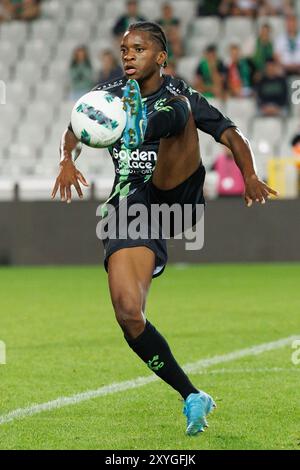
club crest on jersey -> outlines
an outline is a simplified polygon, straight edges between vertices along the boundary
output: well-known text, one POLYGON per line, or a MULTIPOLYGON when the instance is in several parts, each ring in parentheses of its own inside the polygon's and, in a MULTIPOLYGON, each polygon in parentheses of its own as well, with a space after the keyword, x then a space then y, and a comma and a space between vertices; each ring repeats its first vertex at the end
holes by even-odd
POLYGON ((167 100, 167 98, 163 98, 165 99, 160 99, 157 101, 156 102, 154 106, 155 110, 159 111, 159 110, 163 108, 165 103, 167 100))
POLYGON ((116 120, 112 120, 99 110, 97 110, 92 106, 90 106, 84 103, 81 103, 76 109, 77 112, 81 112, 86 115, 91 119, 95 121, 100 125, 102 125, 108 129, 113 130, 117 128, 119 124, 116 120))

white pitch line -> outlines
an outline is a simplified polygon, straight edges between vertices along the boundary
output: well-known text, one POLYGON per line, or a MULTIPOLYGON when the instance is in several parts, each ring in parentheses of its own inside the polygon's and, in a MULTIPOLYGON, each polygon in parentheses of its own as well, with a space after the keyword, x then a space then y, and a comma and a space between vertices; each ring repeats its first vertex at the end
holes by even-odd
MULTIPOLYGON (((49 401, 45 403, 32 405, 25 408, 20 408, 0 416, 0 426, 16 420, 26 418, 45 411, 49 411, 67 406, 73 405, 99 397, 143 386, 158 380, 158 376, 152 375, 151 376, 141 377, 132 380, 108 385, 98 389, 76 394, 68 397, 60 397, 55 400, 49 401)), ((193 363, 186 364, 183 368, 188 373, 198 373, 202 370, 211 366, 236 360, 241 358, 258 355, 262 353, 279 349, 292 344, 295 339, 299 339, 299 336, 292 336, 272 342, 266 343, 248 348, 238 350, 222 355, 218 355, 207 359, 203 359, 193 363)))
POLYGON ((223 363, 228 362, 242 358, 251 356, 255 356, 265 352, 274 350, 279 349, 291 344, 295 339, 299 339, 299 336, 290 336, 290 337, 277 340, 277 341, 266 343, 239 350, 234 351, 223 355, 215 356, 211 358, 205 359, 200 360, 196 362, 187 364, 184 366, 184 370, 188 373, 196 373, 200 370, 214 365, 223 363))
POLYGON ((283 368, 276 367, 270 368, 254 368, 256 367, 248 368, 229 368, 215 369, 207 371, 208 370, 199 371, 198 374, 205 375, 239 374, 262 373, 277 373, 282 372, 287 373, 291 372, 293 373, 300 374, 300 370, 299 366, 298 368, 294 366, 295 367, 283 368))

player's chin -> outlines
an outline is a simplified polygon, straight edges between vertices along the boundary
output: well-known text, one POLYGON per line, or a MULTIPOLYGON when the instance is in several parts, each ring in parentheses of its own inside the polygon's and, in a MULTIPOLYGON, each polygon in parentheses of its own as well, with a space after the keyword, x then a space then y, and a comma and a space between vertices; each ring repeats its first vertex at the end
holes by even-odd
POLYGON ((139 74, 136 70, 134 73, 128 73, 125 71, 126 78, 129 79, 133 79, 137 80, 139 78, 139 74))

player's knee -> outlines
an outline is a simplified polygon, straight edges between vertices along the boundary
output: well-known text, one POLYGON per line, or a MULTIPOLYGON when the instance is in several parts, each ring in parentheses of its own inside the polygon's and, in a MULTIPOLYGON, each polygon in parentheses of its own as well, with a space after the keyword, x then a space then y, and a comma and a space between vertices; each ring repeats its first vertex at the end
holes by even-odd
POLYGON ((113 301, 117 321, 120 326, 125 333, 135 336, 137 332, 142 332, 144 328, 144 319, 142 314, 140 301, 125 293, 120 295, 115 299, 113 301))

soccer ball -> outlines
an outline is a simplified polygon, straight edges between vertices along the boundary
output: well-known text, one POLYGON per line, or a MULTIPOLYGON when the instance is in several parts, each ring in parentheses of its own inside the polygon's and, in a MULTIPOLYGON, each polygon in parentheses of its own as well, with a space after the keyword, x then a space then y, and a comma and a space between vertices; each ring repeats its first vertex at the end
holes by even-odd
POLYGON ((73 132, 80 141, 88 146, 95 148, 105 148, 115 143, 121 136, 125 127, 126 121, 126 115, 123 109, 123 104, 120 98, 105 91, 92 91, 82 96, 75 104, 71 116, 71 121, 73 132))

